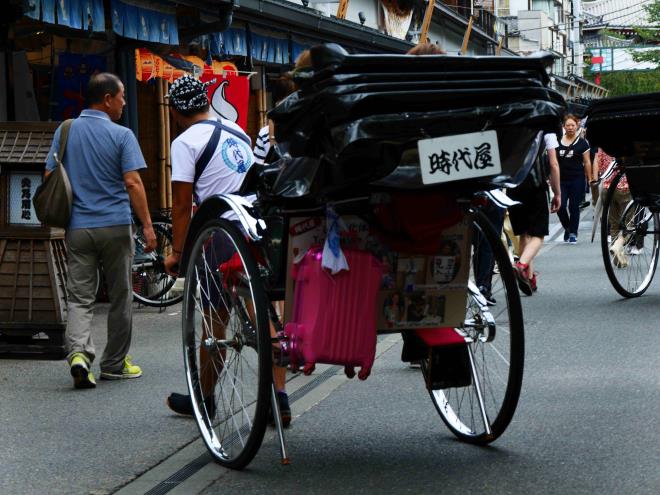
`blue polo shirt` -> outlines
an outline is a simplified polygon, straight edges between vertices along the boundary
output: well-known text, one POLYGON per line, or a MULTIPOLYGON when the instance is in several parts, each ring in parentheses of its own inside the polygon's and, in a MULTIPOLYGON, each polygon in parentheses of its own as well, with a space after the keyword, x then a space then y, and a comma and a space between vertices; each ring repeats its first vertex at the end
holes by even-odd
MULTIPOLYGON (((112 122, 107 114, 101 111, 86 109, 72 124, 68 137, 64 159, 64 166, 70 179, 73 192, 73 207, 69 229, 93 228, 132 224, 130 201, 124 182, 123 176, 126 172, 146 168, 145 161, 136 138, 131 130, 112 122)), ((56 165, 53 156, 59 149, 61 127, 56 130, 46 164, 46 169, 52 171, 56 165)))

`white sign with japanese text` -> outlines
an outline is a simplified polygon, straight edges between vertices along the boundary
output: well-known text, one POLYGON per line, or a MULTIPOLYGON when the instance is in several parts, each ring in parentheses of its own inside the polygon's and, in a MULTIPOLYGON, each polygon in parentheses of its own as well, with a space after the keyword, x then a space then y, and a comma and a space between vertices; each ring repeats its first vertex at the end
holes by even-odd
POLYGON ((42 174, 14 172, 9 175, 9 200, 8 204, 9 214, 9 224, 36 225, 40 225, 40 221, 38 220, 32 204, 32 198, 37 188, 42 182, 42 174))
POLYGON ((463 134, 426 139, 418 141, 418 149, 423 183, 427 185, 450 182, 467 179, 501 174, 501 164, 496 130, 489 131, 463 134))

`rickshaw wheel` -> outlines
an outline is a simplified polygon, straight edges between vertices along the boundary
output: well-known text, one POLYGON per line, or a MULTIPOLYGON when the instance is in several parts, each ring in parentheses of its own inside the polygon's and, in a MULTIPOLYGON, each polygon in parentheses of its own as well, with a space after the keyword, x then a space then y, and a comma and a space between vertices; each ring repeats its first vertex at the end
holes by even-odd
MULTIPOLYGON (((471 377, 469 385, 452 387, 429 391, 433 404, 447 427, 462 441, 477 444, 487 444, 498 438, 507 428, 513 417, 521 391, 524 362, 524 328, 520 299, 510 259, 499 237, 488 220, 480 211, 474 213, 473 226, 472 261, 476 260, 480 250, 486 246, 492 250, 494 262, 494 271, 491 291, 497 302, 495 306, 489 307, 477 289, 474 279, 474 268, 471 272, 464 325, 456 330, 465 337, 471 377)), ((422 361, 422 370, 427 379, 431 363, 427 360, 422 361)))
POLYGON ((614 204, 614 196, 617 186, 626 174, 621 170, 612 181, 604 199, 601 222, 601 249, 606 272, 613 287, 621 296, 629 298, 641 296, 650 286, 657 267, 660 239, 658 232, 660 225, 657 212, 652 211, 631 198, 625 207, 621 208, 614 204))
POLYGON ((240 230, 229 221, 222 219, 214 219, 205 224, 195 239, 187 266, 183 306, 183 351, 187 382, 199 431, 210 453, 219 464, 235 469, 242 469, 252 460, 261 445, 266 429, 272 379, 272 359, 266 299, 257 265, 240 230))

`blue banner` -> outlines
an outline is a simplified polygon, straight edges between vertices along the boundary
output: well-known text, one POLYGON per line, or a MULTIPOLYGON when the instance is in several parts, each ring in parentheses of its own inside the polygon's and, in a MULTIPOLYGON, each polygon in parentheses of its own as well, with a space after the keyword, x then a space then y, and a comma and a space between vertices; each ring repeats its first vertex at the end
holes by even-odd
POLYGON ((139 25, 138 8, 134 6, 130 5, 125 5, 123 11, 124 20, 123 27, 123 36, 133 39, 138 39, 139 25))
POLYGON ((41 0, 41 9, 42 21, 48 23, 55 24, 55 0, 41 0))
POLYGON ((33 19, 53 24, 57 24, 76 29, 91 30, 101 32, 105 31, 104 7, 103 0, 24 0, 25 11, 25 15, 33 19))
POLYGON ((82 18, 83 22, 82 29, 100 32, 105 31, 104 7, 103 0, 80 0, 80 2, 82 13, 82 18))
POLYGON ((289 41, 288 36, 284 33, 277 32, 270 30, 263 30, 256 28, 250 31, 249 39, 251 56, 256 60, 279 64, 285 64, 289 63, 289 41))
POLYGON ((208 35, 209 41, 208 39, 209 54, 215 56, 219 57, 223 54, 221 53, 222 47, 222 38, 220 33, 213 33, 208 35))
POLYGON ((69 19, 68 27, 76 29, 83 29, 82 17, 81 0, 69 0, 69 19))
POLYGON ((244 28, 230 28, 223 32, 219 33, 222 41, 222 55, 235 55, 246 56, 248 55, 246 31, 244 28))
POLYGON ((23 0, 24 13, 26 16, 36 20, 40 20, 41 4, 39 0, 23 0))
POLYGON ((114 32, 118 34, 123 34, 124 30, 124 11, 121 4, 116 0, 111 0, 111 7, 112 27, 114 32))
POLYGON ((57 0, 56 4, 57 24, 66 26, 70 26, 72 13, 71 10, 71 0, 57 0))
POLYGON ((179 41, 178 36, 178 27, 175 15, 126 4, 119 0, 111 0, 111 9, 113 21, 113 31, 117 34, 124 37, 149 42, 178 45, 179 41))
POLYGON ((138 18, 137 35, 137 39, 144 41, 150 41, 149 37, 150 35, 149 31, 150 29, 150 21, 151 17, 150 12, 143 9, 138 9, 138 18))

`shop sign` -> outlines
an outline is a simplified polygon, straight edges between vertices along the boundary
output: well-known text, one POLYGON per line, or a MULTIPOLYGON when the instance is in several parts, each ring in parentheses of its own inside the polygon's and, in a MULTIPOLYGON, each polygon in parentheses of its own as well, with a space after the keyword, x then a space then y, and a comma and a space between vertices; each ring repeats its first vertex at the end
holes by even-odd
POLYGON ((37 188, 42 182, 41 174, 35 173, 30 173, 14 172, 9 175, 9 224, 34 225, 40 225, 40 221, 38 220, 32 204, 32 198, 37 188))

